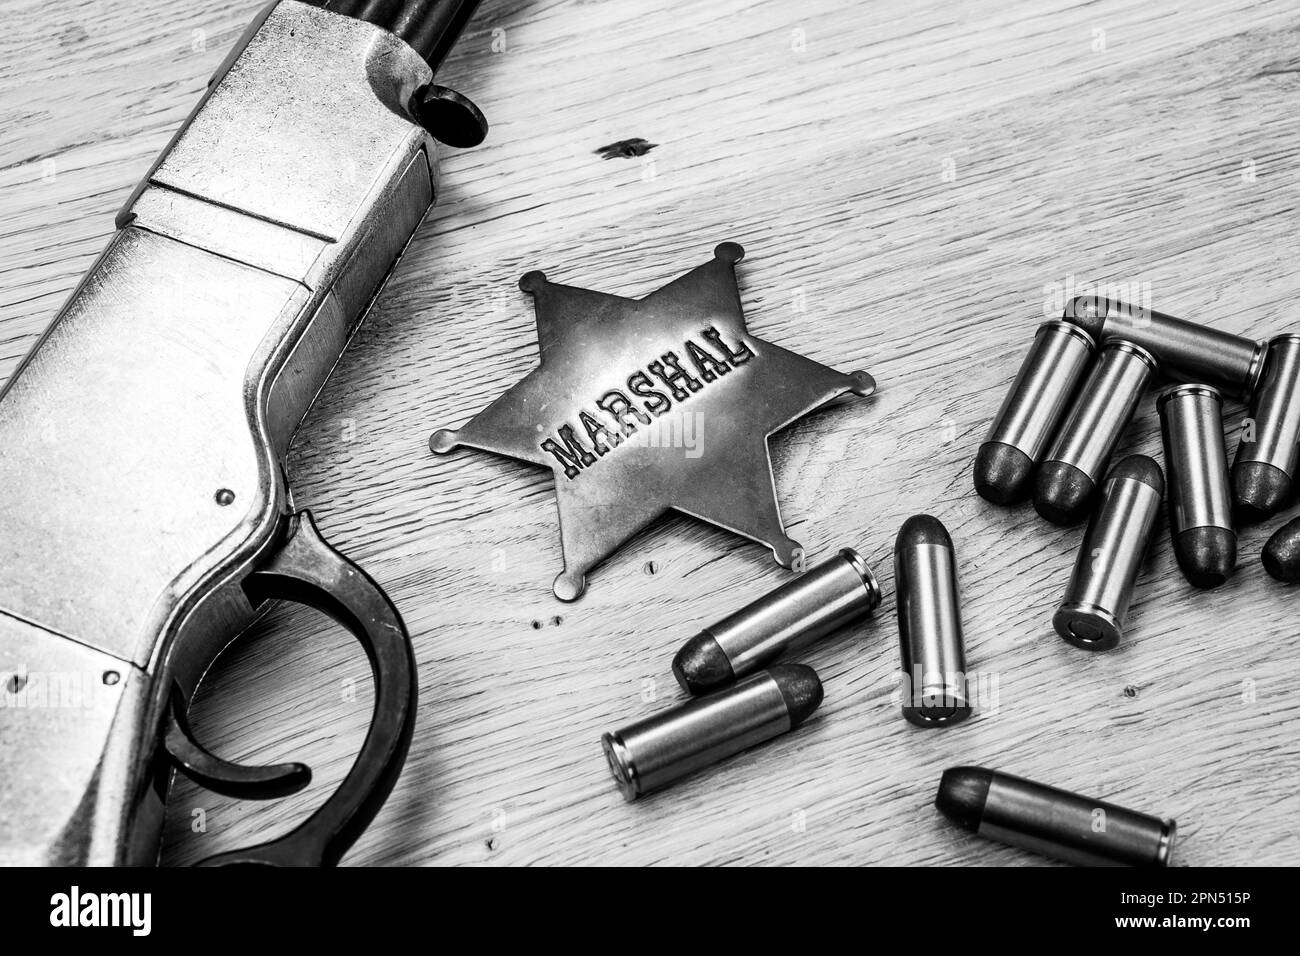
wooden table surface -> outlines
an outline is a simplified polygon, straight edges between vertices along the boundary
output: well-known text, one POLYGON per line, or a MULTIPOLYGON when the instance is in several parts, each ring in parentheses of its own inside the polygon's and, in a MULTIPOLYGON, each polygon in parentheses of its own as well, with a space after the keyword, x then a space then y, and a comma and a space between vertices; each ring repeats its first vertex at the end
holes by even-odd
MULTIPOLYGON (((988 765, 1178 819, 1182 864, 1300 863, 1298 594, 1266 577, 1257 555, 1276 522, 1243 530, 1238 575, 1217 592, 1195 592, 1178 574, 1163 526, 1119 650, 1092 656, 1063 644, 1049 627, 1082 534, 976 498, 970 461, 1033 333, 1070 293, 1116 288, 1159 309, 1258 337, 1295 328, 1297 206, 1300 202, 1300 8, 1289 2, 1126 0, 655 3, 487 0, 441 77, 479 103, 493 125, 486 145, 444 157, 440 200, 299 434, 290 465, 298 503, 387 589, 406 618, 419 656, 420 712, 409 762, 387 806, 345 861, 354 864, 577 863, 1024 864, 1040 859, 954 831, 931 806, 941 770, 962 763, 988 765), (725 238, 745 244, 741 289, 752 333, 841 369, 868 368, 881 384, 876 398, 822 411, 771 440, 783 518, 814 562, 856 545, 879 572, 886 599, 874 618, 806 653, 825 681, 825 705, 805 727, 638 804, 625 804, 607 775, 599 735, 680 701, 669 667, 673 652, 693 632, 789 578, 763 547, 681 516, 641 534, 595 572, 583 600, 564 606, 550 594, 560 558, 551 475, 481 453, 429 454, 430 431, 463 423, 537 362, 532 302, 514 283, 533 267, 557 281, 638 297, 706 259, 725 238), (997 700, 959 728, 924 733, 903 722, 892 698, 899 665, 890 549, 901 522, 918 511, 940 516, 956 539, 969 663, 997 700), (642 158, 602 159, 598 147, 637 136, 657 145, 642 158)), ((0 59, 0 382, 7 379, 111 235, 113 214, 200 95, 206 80, 260 4, 255 0, 177 4, 163 0, 8 0, 0 59)), ((369 721, 368 664, 345 633, 309 612, 276 611, 219 664, 196 708, 197 732, 224 756, 257 762, 302 758, 317 771, 308 791, 267 805, 228 801, 181 783, 174 795, 163 858, 179 864, 286 830, 342 779, 369 721)), ((1125 444, 1163 459, 1149 395, 1125 444)), ((1244 410, 1229 405, 1230 450, 1244 410)))

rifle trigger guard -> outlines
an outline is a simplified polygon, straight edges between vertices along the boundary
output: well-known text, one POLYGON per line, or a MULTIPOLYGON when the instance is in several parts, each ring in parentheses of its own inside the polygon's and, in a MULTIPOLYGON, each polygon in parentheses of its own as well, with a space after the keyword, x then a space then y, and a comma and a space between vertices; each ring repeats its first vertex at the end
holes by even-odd
MULTIPOLYGON (((414 729, 417 689, 414 653, 403 621, 382 588, 359 567, 324 541, 308 510, 287 516, 282 544, 266 563, 244 580, 244 588, 254 607, 266 600, 288 600, 315 608, 347 628, 365 649, 371 665, 375 689, 375 704, 371 724, 356 760, 339 787, 309 818, 285 836, 245 849, 214 855, 196 865, 334 866, 378 813, 400 774, 414 729)), ((271 767, 243 767, 215 758, 193 741, 183 720, 184 702, 175 699, 166 734, 167 748, 178 768, 212 790, 239 796, 271 796, 299 790, 310 778, 310 770, 301 764, 284 764, 271 767)))
POLYGON ((175 768, 193 781, 211 791, 240 799, 269 799, 289 795, 304 788, 311 780, 310 767, 298 762, 266 766, 248 766, 227 761, 211 753, 195 739, 187 721, 188 703, 179 687, 174 686, 164 736, 164 748, 175 768))

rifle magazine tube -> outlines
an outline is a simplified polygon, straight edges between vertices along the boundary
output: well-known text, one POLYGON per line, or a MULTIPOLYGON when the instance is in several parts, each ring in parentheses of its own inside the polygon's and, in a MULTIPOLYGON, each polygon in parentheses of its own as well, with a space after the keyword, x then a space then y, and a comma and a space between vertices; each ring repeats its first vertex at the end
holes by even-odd
POLYGON ((1249 416, 1244 423, 1232 470, 1233 491, 1243 517, 1249 520, 1262 520, 1282 509, 1290 499, 1297 467, 1300 462, 1300 334, 1283 334, 1269 341, 1264 374, 1251 402, 1249 416))
POLYGON ((955 767, 943 772, 935 804, 945 817, 962 828, 980 836, 1077 865, 1100 866, 1167 867, 1170 863, 1176 836, 1176 822, 1132 810, 997 771, 976 767, 955 767))
POLYGON ((1014 504, 1027 498, 1032 485, 1033 469, 1045 451, 1061 419, 1066 412, 1096 352, 1094 340, 1079 327, 1060 320, 1052 320, 1039 325, 1032 344, 977 454, 974 469, 974 482, 977 493, 990 502, 1001 505, 1014 504))
POLYGON ((1034 508, 1046 520, 1059 525, 1075 524, 1087 516, 1111 457, 1147 386, 1157 372, 1156 360, 1143 348, 1130 342, 1111 342, 1103 347, 1067 420, 1062 426, 1038 471, 1034 493, 1034 508))
POLYGON ((602 737, 602 743, 610 771, 627 801, 664 787, 678 779, 800 726, 821 704, 823 693, 821 682, 812 668, 799 664, 779 664, 768 670, 751 676, 719 692, 699 698, 602 737))
POLYGON ((327 7, 333 12, 365 21, 402 39, 434 68, 440 63, 472 14, 479 5, 479 0, 331 0, 303 0, 313 6, 327 7))
POLYGON ((1104 347, 1108 342, 1122 340, 1138 345, 1153 355, 1165 376, 1176 382, 1201 382, 1213 385, 1234 399, 1249 401, 1262 376, 1267 343, 1232 334, 1112 299, 1084 295, 1069 302, 1062 317, 1090 334, 1104 347))
POLYGON ((785 653, 802 648, 872 612, 881 602, 881 590, 872 571, 857 552, 848 548, 692 637, 678 652, 671 667, 682 689, 694 695, 710 692, 758 670, 785 653))
POLYGON ((1196 587, 1211 588, 1224 584, 1236 568, 1237 536, 1234 527, 1221 413, 1222 398, 1218 390, 1208 385, 1188 384, 1168 388, 1157 398, 1169 483, 1170 527, 1174 552, 1185 578, 1196 587))
POLYGON ((1109 650, 1118 644, 1139 571, 1150 543, 1164 490, 1164 477, 1158 464, 1148 456, 1132 455, 1119 462, 1110 472, 1103 490, 1101 505, 1090 520, 1064 600, 1054 615, 1053 625, 1061 637, 1077 647, 1094 651, 1109 650))
POLYGON ((904 522, 895 542, 895 571, 901 660, 907 697, 901 710, 905 719, 916 726, 927 728, 950 726, 968 718, 972 710, 967 693, 965 650, 959 607, 955 555, 951 538, 942 523, 930 515, 916 515, 904 522))

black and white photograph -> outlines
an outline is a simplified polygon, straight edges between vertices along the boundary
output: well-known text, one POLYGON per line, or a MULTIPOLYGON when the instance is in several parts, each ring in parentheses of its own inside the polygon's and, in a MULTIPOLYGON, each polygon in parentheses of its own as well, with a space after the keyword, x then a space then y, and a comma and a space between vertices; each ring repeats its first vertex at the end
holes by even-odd
MULTIPOLYGON (((935 868, 982 869, 973 893, 1015 881, 1023 908, 1050 915, 1065 885, 1110 938, 1161 927, 1247 941, 1271 873, 1300 861, 1300 332, 1300 5, 1270 0, 2 0, 0 92, 0 861, 38 902, 5 922, 158 937, 192 868, 372 868, 387 884, 417 886, 416 868, 892 868, 903 908, 935 868)), ((292 890, 297 877, 262 874, 254 885, 292 890)))

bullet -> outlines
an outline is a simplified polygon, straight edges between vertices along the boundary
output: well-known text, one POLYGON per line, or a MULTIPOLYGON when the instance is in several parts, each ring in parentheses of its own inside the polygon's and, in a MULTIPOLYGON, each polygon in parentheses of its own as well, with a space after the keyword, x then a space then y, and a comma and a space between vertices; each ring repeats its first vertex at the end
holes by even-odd
POLYGON ((1034 507, 1047 520, 1060 525, 1076 524, 1086 517, 1095 499, 1097 488, 1125 428, 1131 419, 1145 388, 1155 375, 1157 368, 1154 358, 1144 349, 1129 342, 1110 342, 1102 347, 1097 361, 1090 372, 1071 411, 1039 468, 1035 483, 1034 507))
POLYGON ((802 648, 873 611, 880 604, 881 592, 874 574, 858 553, 847 547, 838 554, 690 638, 673 659, 673 672, 682 688, 692 695, 707 693, 763 668, 781 655, 802 648))
POLYGON ((1300 462, 1300 334, 1284 334, 1269 341, 1263 377, 1251 402, 1249 415, 1244 424, 1232 470, 1232 485, 1242 518, 1249 521, 1260 521, 1282 509, 1290 498, 1297 467, 1300 462))
POLYGON ((1261 560, 1267 572, 1275 579, 1285 582, 1293 582, 1300 579, 1300 516, 1281 526, 1269 539, 1262 552, 1261 560))
POLYGON ((1176 821, 1152 816, 1003 773, 976 767, 955 767, 943 772, 935 805, 952 823, 980 836, 1081 866, 1168 867, 1176 836, 1176 821))
POLYGON ((1026 499, 1032 486, 1033 469, 1045 451, 1060 420, 1065 414, 1096 352, 1094 340, 1079 327, 1060 320, 1052 320, 1039 325, 1032 344, 977 454, 974 470, 974 482, 977 493, 990 502, 1003 505, 1015 503, 1026 499))
POLYGON ((602 745, 612 774, 627 801, 663 787, 678 779, 795 728, 802 724, 820 705, 824 691, 815 670, 802 664, 778 664, 716 693, 699 698, 602 737, 602 745))
POLYGON ((1148 456, 1134 455, 1123 459, 1112 469, 1103 488, 1101 504, 1089 523, 1064 599, 1054 616, 1053 625, 1062 638, 1079 648, 1096 651, 1109 650, 1118 644, 1137 578, 1155 526, 1164 489, 1164 477, 1158 464, 1148 456))
POLYGON ((1082 296, 1068 303, 1064 313, 1065 320, 1082 328, 1103 346, 1110 341, 1122 340, 1138 345, 1154 356, 1164 376, 1176 382, 1194 382, 1211 384, 1235 399, 1248 402, 1263 372, 1266 343, 1228 333, 1151 310, 1133 306, 1117 300, 1094 296, 1082 296))
POLYGON ((1237 538, 1232 519, 1232 506, 1221 412, 1222 399, 1218 390, 1209 385, 1187 384, 1166 389, 1157 399, 1169 480, 1170 527, 1174 552, 1187 581, 1200 588, 1214 588, 1224 583, 1236 568, 1237 538))
POLYGON ((966 720, 972 711, 967 694, 964 641, 958 603, 955 555, 951 538, 941 521, 925 514, 909 517, 898 534, 895 545, 895 581, 902 667, 906 678, 907 697, 902 706, 903 717, 918 727, 944 727, 966 720))

